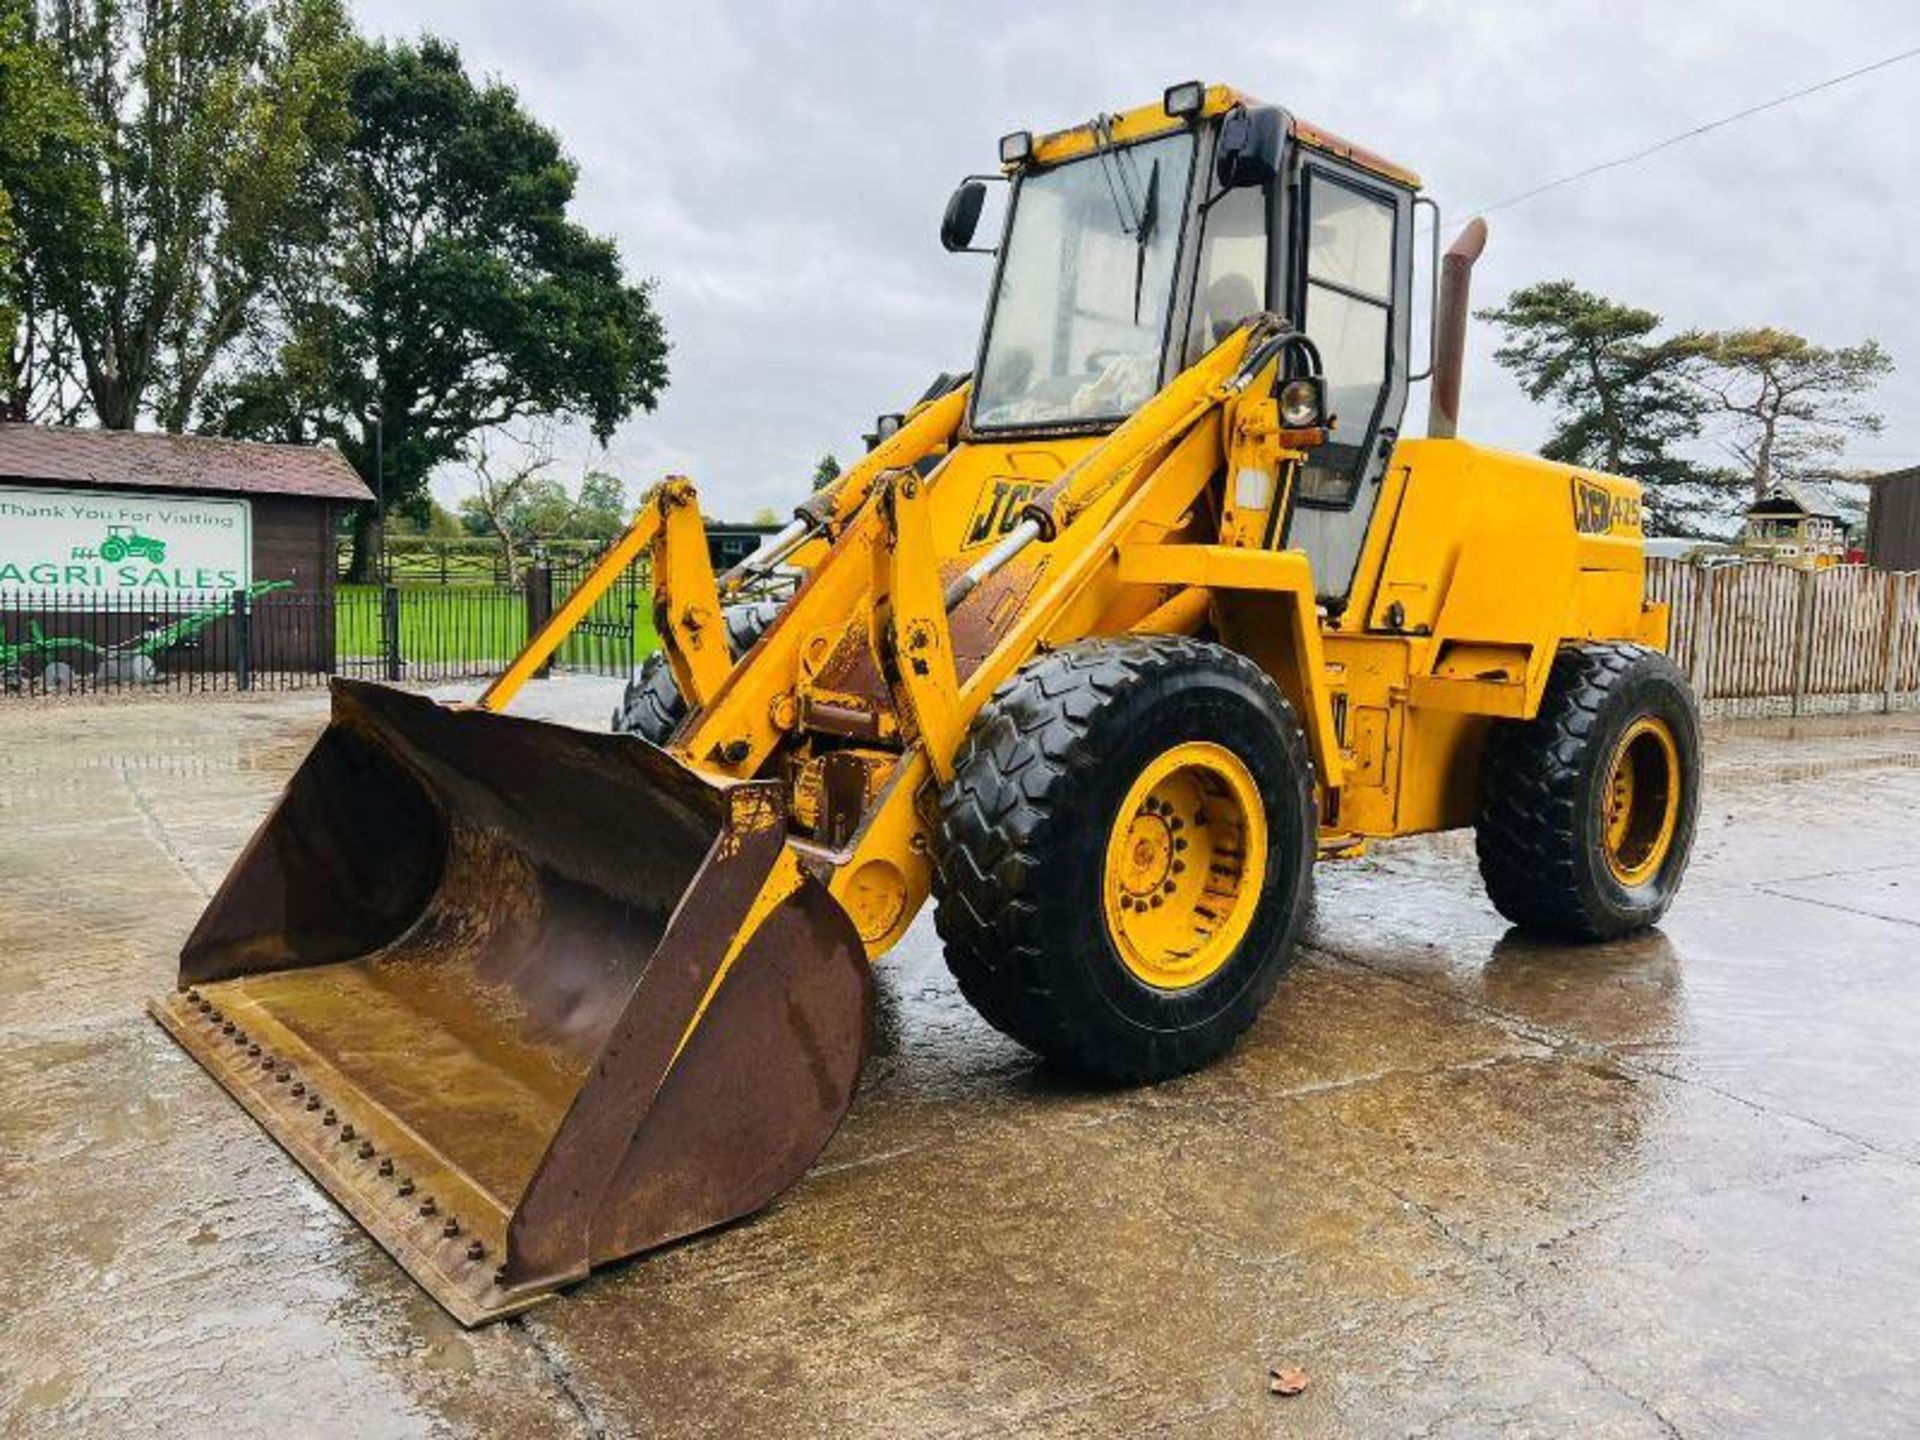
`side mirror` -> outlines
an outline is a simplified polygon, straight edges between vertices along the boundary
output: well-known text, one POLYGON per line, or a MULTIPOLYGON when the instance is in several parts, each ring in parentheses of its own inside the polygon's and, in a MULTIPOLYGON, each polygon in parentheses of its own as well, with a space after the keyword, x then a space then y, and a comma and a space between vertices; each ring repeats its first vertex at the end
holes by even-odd
POLYGON ((946 207, 940 231, 940 238, 944 249, 951 253, 964 253, 970 250, 983 208, 986 195, 985 182, 971 178, 962 182, 955 190, 946 207))
POLYGON ((1267 186, 1279 173, 1285 126, 1283 112, 1276 108, 1235 105, 1223 118, 1216 150, 1216 177, 1221 189, 1267 186))

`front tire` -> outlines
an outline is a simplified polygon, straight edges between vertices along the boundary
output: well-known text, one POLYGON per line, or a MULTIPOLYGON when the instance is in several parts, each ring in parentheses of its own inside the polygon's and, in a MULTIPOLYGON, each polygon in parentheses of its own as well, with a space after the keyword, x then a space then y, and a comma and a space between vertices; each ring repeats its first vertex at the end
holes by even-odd
POLYGON ((1667 656, 1642 645, 1590 643, 1563 647, 1555 661, 1535 720, 1496 723, 1484 751, 1476 842, 1482 877, 1496 909, 1513 924, 1545 935, 1574 940, 1605 940, 1656 924, 1671 905, 1687 866, 1698 812, 1701 765, 1699 709, 1685 678, 1667 656))
MULTIPOLYGON (((650 654, 627 684, 621 702, 612 715, 611 728, 615 733, 634 734, 657 746, 665 746, 686 715, 687 708, 663 649, 650 654)), ((737 661, 755 644, 783 608, 778 601, 755 601, 725 607, 723 613, 731 659, 737 661)))
POLYGON ((1134 1083, 1161 1080, 1196 1068, 1226 1051, 1263 1008, 1289 964, 1310 881, 1317 835, 1312 769, 1300 724, 1272 681, 1248 659, 1214 645, 1180 637, 1126 636, 1080 642, 1030 661, 981 708, 957 757, 955 779, 943 792, 933 858, 937 927, 961 991, 991 1025, 1065 1070, 1096 1079, 1134 1083))

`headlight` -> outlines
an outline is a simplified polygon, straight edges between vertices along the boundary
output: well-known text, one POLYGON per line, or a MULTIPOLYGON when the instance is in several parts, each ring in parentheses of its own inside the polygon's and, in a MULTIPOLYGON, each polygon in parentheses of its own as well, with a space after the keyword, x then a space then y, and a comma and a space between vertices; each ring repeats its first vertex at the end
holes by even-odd
POLYGON ((1005 135, 999 141, 999 153, 1002 164, 1012 165, 1023 164, 1032 158, 1033 150, 1033 136, 1031 132, 1022 130, 1005 135))
POLYGON ((1324 423, 1324 398, 1321 380, 1310 377, 1300 377, 1288 381, 1281 387, 1278 398, 1279 414, 1283 426, 1290 429, 1306 429, 1318 427, 1324 423))
POLYGON ((1189 81, 1167 87, 1163 96, 1163 107, 1168 117, 1179 118, 1199 113, 1204 104, 1206 88, 1202 81, 1189 81))

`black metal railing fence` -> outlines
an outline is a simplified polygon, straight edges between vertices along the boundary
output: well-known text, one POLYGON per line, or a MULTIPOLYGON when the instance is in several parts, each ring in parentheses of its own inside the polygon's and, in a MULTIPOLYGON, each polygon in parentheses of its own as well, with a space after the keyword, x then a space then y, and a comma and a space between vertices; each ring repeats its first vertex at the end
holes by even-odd
MULTIPOLYGON (((568 554, 528 568, 518 584, 337 585, 331 593, 302 593, 279 581, 230 592, 105 594, 0 588, 0 695, 30 696, 54 693, 243 691, 321 686, 334 674, 408 684, 490 677, 504 669, 538 627, 589 573, 597 556, 568 554)), ((628 567, 557 651, 552 668, 569 672, 624 676, 655 648, 650 570, 644 559, 628 567)), ((755 594, 791 594, 793 577, 776 577, 755 594)))

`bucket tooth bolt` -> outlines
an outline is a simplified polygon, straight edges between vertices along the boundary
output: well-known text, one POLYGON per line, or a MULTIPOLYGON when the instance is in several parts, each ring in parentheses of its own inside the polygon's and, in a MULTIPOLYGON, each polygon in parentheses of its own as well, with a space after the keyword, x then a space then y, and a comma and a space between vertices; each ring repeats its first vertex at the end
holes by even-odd
POLYGON ((321 1105, 321 1099, 316 1095, 309 1095, 307 1099, 305 1108, 309 1111, 318 1110, 321 1105))
POLYGON ((327 1126, 331 1127, 337 1123, 337 1116, 335 1111, 331 1108, 327 1108, 324 1112, 322 1118, 322 1123, 327 1126))
POLYGON ((415 1191, 415 1182, 409 1177, 403 1177, 397 1188, 398 1194, 403 1197, 411 1196, 415 1191))
POLYGON ((355 1128, 351 1123, 347 1123, 342 1127, 339 1139, 344 1142, 350 1142, 356 1138, 356 1132, 355 1128))
POLYGON ((483 1242, 477 1239, 470 1242, 466 1250, 467 1258, 472 1261, 479 1261, 484 1259, 486 1251, 483 1242))
POLYGON ((457 1217, 448 1216, 442 1227, 442 1235, 448 1238, 453 1238, 458 1236, 460 1232, 460 1225, 457 1217))
POLYGON ((186 992, 186 999, 191 1004, 198 1004, 201 998, 197 988, 189 988, 186 992))
POLYGON ((230 1036, 234 1035, 237 1028, 235 1024, 230 1021, 226 1021, 221 1026, 222 1035, 230 1036))
POLYGON ((389 1177, 393 1175, 395 1167, 391 1157, 383 1157, 379 1163, 378 1172, 382 1177, 389 1177))
POLYGON ((424 1217, 430 1217, 437 1213, 437 1205, 434 1198, 430 1195, 422 1200, 418 1208, 418 1213, 424 1217))
POLYGON ((297 1097, 304 1095, 306 1088, 304 1082, 295 1082, 290 1091, 291 1095, 297 1097))
POLYGON ((357 1153, 361 1159, 371 1158, 375 1152, 375 1148, 372 1142, 368 1140, 363 1140, 358 1147, 357 1153))

